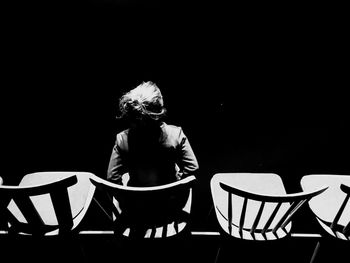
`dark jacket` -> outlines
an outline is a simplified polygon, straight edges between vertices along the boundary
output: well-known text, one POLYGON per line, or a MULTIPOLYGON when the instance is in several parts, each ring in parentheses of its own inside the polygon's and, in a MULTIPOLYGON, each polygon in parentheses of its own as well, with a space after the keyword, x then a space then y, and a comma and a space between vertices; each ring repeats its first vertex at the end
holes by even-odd
POLYGON ((199 168, 198 163, 190 144, 181 127, 163 123, 155 129, 147 130, 132 128, 123 131, 117 134, 115 145, 113 148, 108 168, 107 179, 116 183, 121 184, 123 175, 128 173, 130 178, 128 185, 133 186, 150 186, 166 184, 180 179, 189 175, 194 175, 199 168))

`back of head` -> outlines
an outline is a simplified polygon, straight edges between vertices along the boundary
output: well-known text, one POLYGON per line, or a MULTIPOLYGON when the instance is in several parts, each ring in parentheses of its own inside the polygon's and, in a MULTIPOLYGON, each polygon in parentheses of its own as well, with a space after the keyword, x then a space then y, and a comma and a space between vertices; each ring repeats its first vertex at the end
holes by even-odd
POLYGON ((135 88, 124 94, 120 99, 119 104, 119 109, 122 115, 118 118, 124 118, 131 122, 135 123, 135 122, 139 123, 158 122, 165 116, 166 110, 164 106, 163 98, 160 90, 155 83, 148 81, 149 82, 144 82, 135 88))

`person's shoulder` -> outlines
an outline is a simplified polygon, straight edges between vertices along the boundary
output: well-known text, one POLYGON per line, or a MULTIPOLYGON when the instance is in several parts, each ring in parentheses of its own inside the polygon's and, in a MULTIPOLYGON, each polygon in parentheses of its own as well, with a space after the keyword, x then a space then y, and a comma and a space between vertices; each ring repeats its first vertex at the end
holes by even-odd
POLYGON ((124 130, 123 130, 118 133, 117 135, 123 135, 121 136, 128 135, 130 129, 129 128, 124 130))
POLYGON ((163 130, 167 134, 168 138, 172 138, 177 139, 183 135, 182 127, 180 126, 175 125, 171 124, 164 123, 162 124, 163 130))
POLYGON ((163 129, 167 131, 168 132, 174 133, 178 133, 182 131, 182 127, 180 126, 175 125, 171 124, 168 124, 164 122, 162 124, 163 129))
POLYGON ((128 137, 129 129, 125 129, 127 130, 123 130, 117 133, 115 142, 115 146, 119 148, 121 150, 127 150, 128 148, 128 137))
POLYGON ((116 136, 117 140, 121 141, 125 141, 127 138, 129 133, 129 129, 124 129, 126 130, 123 130, 119 132, 118 132, 116 136))

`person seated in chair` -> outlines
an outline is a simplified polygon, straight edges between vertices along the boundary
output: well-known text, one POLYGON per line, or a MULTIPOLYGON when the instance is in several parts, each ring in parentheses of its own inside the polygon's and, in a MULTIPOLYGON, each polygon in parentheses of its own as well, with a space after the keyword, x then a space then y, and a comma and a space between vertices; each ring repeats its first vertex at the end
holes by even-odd
POLYGON ((120 132, 116 135, 116 140, 111 155, 108 167, 107 179, 115 183, 133 186, 151 186, 162 185, 176 181, 189 175, 195 175, 199 167, 196 157, 187 137, 184 133, 181 127, 168 124, 163 121, 166 113, 162 95, 160 90, 154 82, 143 82, 140 85, 126 93, 120 98, 119 103, 120 116, 116 117, 126 120, 129 125, 127 129, 120 132))

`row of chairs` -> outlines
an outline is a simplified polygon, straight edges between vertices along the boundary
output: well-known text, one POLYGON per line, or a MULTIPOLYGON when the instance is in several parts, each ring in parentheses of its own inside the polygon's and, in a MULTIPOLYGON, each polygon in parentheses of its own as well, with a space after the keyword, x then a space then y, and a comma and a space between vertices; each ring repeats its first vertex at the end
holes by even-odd
POLYGON ((0 226, 8 232, 25 235, 46 236, 65 234, 76 231, 78 226, 86 214, 93 199, 113 221, 113 229, 117 232, 122 231, 123 235, 133 237, 140 236, 143 230, 145 237, 155 238, 172 236, 183 231, 188 222, 191 209, 193 184, 196 180, 194 176, 190 176, 180 181, 161 186, 149 187, 134 187, 117 185, 87 172, 39 172, 25 175, 18 186, 0 185, 0 226), (105 196, 102 203, 95 195, 96 189, 100 189, 105 196))
MULTIPOLYGON (((24 177, 18 186, 0 186, 0 226, 8 233, 37 236, 60 235, 76 232, 93 199, 99 205, 111 220, 115 234, 131 238, 163 238, 177 235, 185 230, 190 220, 192 201, 192 193, 196 180, 193 175, 168 185, 150 187, 133 187, 117 185, 88 172, 39 172, 29 174, 24 177), (101 203, 96 197, 95 192, 96 188, 106 195, 108 202, 101 203)), ((286 237, 291 233, 292 217, 306 202, 322 227, 332 236, 338 239, 345 240, 350 240, 350 205, 348 201, 350 194, 350 176, 344 175, 306 175, 301 180, 302 193, 287 194, 282 180, 279 175, 271 173, 220 173, 214 175, 211 180, 211 193, 217 221, 221 234, 240 239, 262 241, 281 239, 286 237)))

